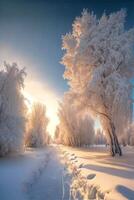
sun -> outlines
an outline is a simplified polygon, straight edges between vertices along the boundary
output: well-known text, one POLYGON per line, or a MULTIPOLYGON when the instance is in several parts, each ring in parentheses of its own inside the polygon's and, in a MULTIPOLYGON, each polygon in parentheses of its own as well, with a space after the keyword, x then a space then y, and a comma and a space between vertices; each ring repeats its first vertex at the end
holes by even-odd
POLYGON ((35 102, 39 102, 44 104, 46 107, 46 114, 49 119, 49 123, 47 129, 47 130, 51 137, 55 137, 54 136, 55 129, 58 123, 59 123, 59 119, 57 115, 58 109, 58 101, 59 99, 55 93, 47 87, 47 88, 43 86, 40 82, 34 81, 29 81, 27 85, 26 83, 27 86, 22 92, 25 98, 26 104, 28 108, 28 112, 31 112, 33 103, 35 102))

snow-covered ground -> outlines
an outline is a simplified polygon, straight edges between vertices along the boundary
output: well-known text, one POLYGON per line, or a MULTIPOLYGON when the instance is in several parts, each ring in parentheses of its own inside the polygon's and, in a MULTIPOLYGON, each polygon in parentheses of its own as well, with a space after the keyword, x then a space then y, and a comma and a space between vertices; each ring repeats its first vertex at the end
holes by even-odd
POLYGON ((47 162, 50 149, 40 149, 38 150, 28 149, 24 154, 2 158, 0 158, 0 200, 22 200, 27 199, 27 195, 28 191, 32 185, 40 176, 40 175, 44 169, 47 162))
POLYGON ((51 147, 51 152, 50 152, 48 161, 46 167, 43 172, 41 178, 37 180, 36 184, 34 184, 30 191, 29 196, 31 200, 69 200, 69 192, 67 186, 68 185, 65 185, 63 181, 64 171, 64 165, 62 161, 62 159, 60 159, 60 154, 57 147, 51 147))
POLYGON ((111 157, 105 148, 101 147, 83 148, 71 148, 63 146, 53 146, 42 149, 28 149, 24 154, 2 158, 0 160, 0 200, 70 200, 86 200, 90 199, 121 200, 129 199, 130 200, 134 200, 134 161, 133 157, 134 153, 134 147, 127 147, 123 149, 123 157, 111 157))
POLYGON ((15 155, 8 157, 0 158, 0 200, 56 200, 68 200, 69 198, 63 183, 64 167, 63 163, 61 161, 58 151, 58 147, 48 147, 43 149, 29 149, 24 153, 20 155, 15 155))
POLYGON ((134 200, 134 147, 127 147, 123 148, 123 157, 111 157, 106 149, 102 147, 94 147, 86 149, 71 148, 62 146, 60 148, 64 155, 68 166, 69 170, 71 169, 74 176, 72 183, 72 193, 75 199, 81 199, 85 200, 90 199, 95 199, 126 200, 124 199, 134 200))

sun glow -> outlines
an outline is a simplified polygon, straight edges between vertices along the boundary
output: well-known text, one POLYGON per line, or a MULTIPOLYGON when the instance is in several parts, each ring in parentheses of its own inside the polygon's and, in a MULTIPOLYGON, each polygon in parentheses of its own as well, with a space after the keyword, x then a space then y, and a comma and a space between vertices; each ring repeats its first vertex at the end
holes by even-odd
POLYGON ((55 93, 49 88, 41 83, 37 81, 27 81, 25 85, 26 86, 23 92, 24 95, 26 99, 26 103, 28 107, 30 113, 32 106, 32 104, 37 101, 38 102, 40 102, 46 105, 47 111, 47 115, 50 121, 47 129, 50 135, 53 137, 54 135, 55 128, 59 121, 57 114, 58 108, 58 102, 57 102, 59 99, 55 93))
POLYGON ((54 134, 55 128, 59 121, 58 116, 57 118, 58 102, 56 102, 60 99, 53 89, 52 89, 47 85, 45 84, 43 80, 39 80, 40 74, 40 73, 37 69, 35 63, 29 58, 25 58, 21 55, 19 55, 17 50, 16 49, 12 49, 11 47, 4 44, 1 46, 0 47, 1 53, 0 57, 2 62, 4 62, 4 60, 6 60, 10 63, 14 62, 14 61, 20 66, 25 67, 23 66, 28 66, 28 68, 26 68, 26 73, 27 71, 28 75, 25 81, 25 87, 23 91, 23 93, 26 99, 26 103, 30 113, 32 106, 33 102, 39 101, 40 102, 45 104, 47 108, 47 115, 50 121, 48 127, 48 131, 51 136, 55 135, 54 134))
POLYGON ((95 134, 99 128, 102 132, 102 127, 98 118, 95 120, 94 126, 95 134))

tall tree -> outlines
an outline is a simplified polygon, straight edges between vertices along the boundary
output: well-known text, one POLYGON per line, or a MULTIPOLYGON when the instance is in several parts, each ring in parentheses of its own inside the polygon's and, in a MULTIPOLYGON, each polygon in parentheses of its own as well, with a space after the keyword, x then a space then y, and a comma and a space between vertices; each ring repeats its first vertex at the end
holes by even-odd
POLYGON ((34 103, 32 107, 32 111, 29 116, 27 131, 26 138, 26 146, 33 147, 43 147, 46 143, 47 145, 48 139, 47 126, 49 121, 47 117, 46 116, 46 108, 44 104, 40 103, 34 103))
POLYGON ((67 94, 66 96, 65 94, 63 101, 60 105, 59 112, 59 117, 60 123, 57 130, 58 130, 58 135, 57 133, 58 139, 57 137, 58 141, 66 145, 73 146, 81 146, 85 144, 92 144, 93 142, 94 134, 94 130, 93 125, 94 125, 93 121, 90 117, 89 115, 79 115, 79 114, 76 107, 70 104, 72 103, 68 101, 68 96, 70 94, 67 94))
POLYGON ((4 70, 0 71, 0 153, 2 156, 9 153, 13 152, 17 152, 21 150, 22 150, 24 141, 25 124, 26 120, 25 117, 26 113, 26 109, 25 100, 23 95, 21 91, 24 86, 24 78, 26 74, 24 69, 19 70, 19 69, 16 63, 13 63, 12 65, 5 63, 4 66, 4 70))
POLYGON ((117 131, 121 131, 120 126, 127 126, 130 116, 130 94, 131 92, 129 80, 133 74, 132 59, 133 61, 133 53, 132 49, 134 42, 134 29, 125 30, 124 25, 126 13, 124 10, 111 14, 108 16, 104 13, 100 19, 97 19, 97 16, 84 10, 81 17, 76 18, 72 26, 72 33, 66 34, 63 38, 63 43, 62 47, 65 51, 62 61, 65 67, 64 77, 68 80, 70 87, 70 93, 72 96, 72 100, 78 105, 80 109, 88 108, 93 116, 99 116, 100 121, 111 147, 111 153, 113 156, 117 153, 122 156, 122 152, 117 137, 117 131))

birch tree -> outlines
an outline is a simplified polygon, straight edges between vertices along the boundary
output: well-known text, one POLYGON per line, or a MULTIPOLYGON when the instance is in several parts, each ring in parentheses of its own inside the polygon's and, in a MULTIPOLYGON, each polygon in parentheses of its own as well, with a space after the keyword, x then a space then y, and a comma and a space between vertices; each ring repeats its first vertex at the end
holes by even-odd
POLYGON ((63 41, 62 48, 65 52, 61 62, 65 67, 64 78, 67 79, 70 86, 70 92, 72 96, 72 100, 81 110, 88 109, 90 113, 95 117, 99 117, 101 124, 106 135, 111 148, 111 153, 113 157, 117 153, 122 156, 122 154, 117 135, 121 135, 116 131, 121 131, 121 127, 127 126, 129 122, 131 109, 130 108, 130 96, 131 90, 129 81, 133 74, 133 50, 132 50, 134 42, 134 29, 125 30, 124 24, 126 15, 125 9, 109 15, 108 16, 104 13, 100 19, 97 19, 96 15, 85 10, 84 10, 81 17, 76 18, 72 26, 72 32, 63 36, 63 41))

